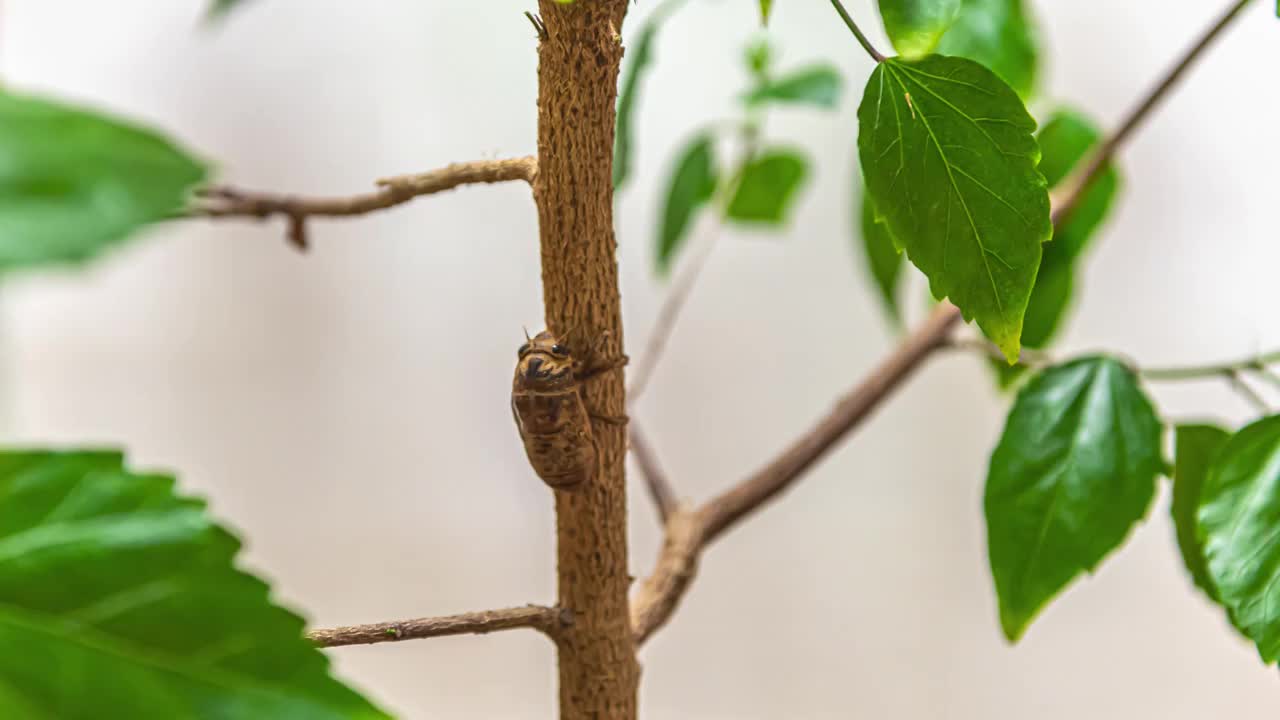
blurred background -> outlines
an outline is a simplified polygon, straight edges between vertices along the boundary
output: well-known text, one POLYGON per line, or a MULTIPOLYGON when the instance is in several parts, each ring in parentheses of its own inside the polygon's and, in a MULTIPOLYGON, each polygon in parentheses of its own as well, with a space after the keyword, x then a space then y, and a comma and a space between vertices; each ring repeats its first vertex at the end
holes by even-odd
MULTIPOLYGON (((553 519, 549 495, 527 465, 507 405, 520 328, 542 326, 534 207, 524 185, 466 188, 354 221, 315 221, 309 255, 287 248, 281 223, 191 221, 158 228, 83 271, 21 275, 0 287, 0 427, 9 442, 124 445, 136 466, 171 469, 247 539, 247 563, 273 580, 280 599, 323 627, 549 601, 554 598, 553 519)), ((642 651, 644 718, 798 718, 1009 719, 1269 717, 1280 711, 1278 677, 1191 586, 1175 550, 1166 490, 1129 543, 1047 609, 1016 648, 1002 641, 986 559, 980 488, 1008 404, 977 357, 939 356, 782 501, 715 544, 676 619, 642 651)), ((249 189, 336 194, 365 191, 377 177, 535 150, 535 49, 523 2, 377 2, 255 0, 217 29, 200 28, 205 0, 7 0, 0 13, 0 71, 8 85, 110 110, 157 125, 219 165, 222 180, 249 189)), ((827 58, 846 73, 840 112, 771 112, 767 137, 805 147, 815 167, 785 234, 724 231, 637 416, 684 496, 701 500, 764 462, 857 381, 895 343, 857 249, 856 105, 871 64, 824 1, 779 0, 769 31, 781 70, 827 58), (760 383, 757 364, 789 369, 786 384, 760 383)), ((1270 75, 1280 61, 1280 23, 1268 1, 1256 3, 1122 155, 1125 187, 1086 263, 1082 295, 1057 352, 1108 348, 1155 365, 1212 361, 1280 346, 1275 119, 1280 103, 1270 75)), ((735 116, 746 45, 760 35, 755 1, 694 0, 665 25, 637 117, 636 173, 616 207, 627 343, 636 356, 665 293, 651 266, 655 222, 673 152, 697 126, 735 116)), ((516 632, 333 650, 338 672, 404 718, 549 718, 555 705, 553 647, 536 633, 516 632)), ((1031 2, 1046 42, 1041 112, 1070 101, 1108 128, 1220 10, 1223 2, 1031 2)), ((1250 408, 1223 386, 1207 382, 1151 388, 1164 416, 1246 420, 1250 408)), ((648 572, 660 534, 643 490, 632 483, 633 574, 648 572)), ((847 4, 887 49, 870 0, 847 4)), ((629 40, 652 3, 635 5, 623 34, 629 40)))

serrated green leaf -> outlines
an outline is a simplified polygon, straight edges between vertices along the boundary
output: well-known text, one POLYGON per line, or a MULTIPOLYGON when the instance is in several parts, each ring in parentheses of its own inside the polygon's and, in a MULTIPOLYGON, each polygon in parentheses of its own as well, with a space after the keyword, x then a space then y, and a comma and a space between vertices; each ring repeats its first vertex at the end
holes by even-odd
POLYGON ((903 255, 896 247, 886 227, 876 219, 875 209, 866 193, 862 193, 860 204, 861 208, 860 223, 863 256, 866 262, 866 266, 878 290, 885 308, 895 326, 899 328, 902 324, 901 310, 898 299, 898 286, 902 277, 903 255))
POLYGON ((1028 12, 1024 10, 1022 0, 964 0, 958 16, 942 38, 936 50, 940 54, 969 58, 989 68, 1005 81, 1025 100, 1034 93, 1037 78, 1039 47, 1038 31, 1028 12))
POLYGON ((743 101, 749 106, 757 106, 768 103, 789 103, 806 104, 829 109, 835 108, 838 104, 841 87, 841 78, 836 68, 828 64, 823 63, 798 70, 777 79, 769 81, 747 94, 743 101))
POLYGON ((127 471, 119 454, 107 452, 12 452, 0 454, 0 647, 0 717, 74 720, 203 718, 370 719, 389 717, 329 675, 327 659, 304 638, 302 619, 270 603, 268 585, 233 566, 240 543, 208 516, 202 502, 175 495, 173 478, 127 471))
POLYGON ((1212 457, 1229 438, 1230 433, 1216 426, 1200 424, 1181 424, 1175 428, 1175 461, 1171 510, 1176 538, 1183 561, 1196 586, 1200 588, 1213 600, 1217 601, 1217 592, 1208 574, 1203 547, 1196 535, 1196 516, 1200 506, 1201 493, 1212 457))
POLYGON ((741 171, 740 178, 733 196, 726 210, 726 218, 742 222, 776 225, 785 222, 790 207, 808 172, 808 161, 799 151, 790 149, 771 149, 762 153, 745 164, 741 171))
POLYGON ((931 53, 960 14, 961 0, 879 0, 879 7, 885 29, 895 49, 905 58, 916 59, 931 53))
MULTIPOLYGON (((1026 312, 1022 335, 1022 345, 1034 348, 1043 348, 1052 340, 1065 317, 1072 301, 1077 261, 1106 216, 1119 185, 1119 177, 1114 167, 1108 165, 1087 191, 1070 216, 1056 230, 1052 240, 1045 245, 1039 273, 1026 312)), ((1057 111, 1042 128, 1037 138, 1042 152, 1039 168, 1051 187, 1064 180, 1077 163, 1101 140, 1101 134, 1083 115, 1070 111, 1057 111)))
POLYGON ((1264 662, 1273 664, 1280 655, 1280 580, 1280 467, 1280 414, 1254 422, 1233 435, 1213 454, 1200 496, 1196 535, 1203 548, 1210 580, 1237 628, 1255 643, 1264 662))
POLYGON ((675 255, 685 239, 694 214, 712 198, 718 183, 713 136, 707 132, 693 138, 683 150, 670 176, 656 247, 656 270, 664 276, 669 270, 675 255))
POLYGON ((859 110, 859 155, 867 190, 893 236, 903 243, 909 259, 928 276, 934 297, 947 297, 1001 349, 1012 364, 1018 357, 1024 315, 1041 258, 1041 244, 1051 236, 1048 195, 1045 180, 1037 168, 1040 152, 1032 135, 1036 125, 1015 93, 990 71, 975 62, 960 58, 931 56, 915 63, 893 58, 879 64, 870 77, 859 110))
POLYGON ((1114 359, 1094 355, 1043 371, 1020 390, 990 464, 984 499, 990 563, 998 597, 1001 624, 1006 637, 1014 643, 1044 606, 1079 574, 1091 570, 1124 540, 1133 526, 1144 516, 1154 495, 1156 478, 1165 466, 1161 456, 1161 425, 1133 373, 1114 359))
POLYGON ((127 238, 146 225, 169 217, 183 207, 190 190, 207 176, 202 164, 160 135, 107 116, 32 97, 0 92, 0 270, 82 261, 127 238))

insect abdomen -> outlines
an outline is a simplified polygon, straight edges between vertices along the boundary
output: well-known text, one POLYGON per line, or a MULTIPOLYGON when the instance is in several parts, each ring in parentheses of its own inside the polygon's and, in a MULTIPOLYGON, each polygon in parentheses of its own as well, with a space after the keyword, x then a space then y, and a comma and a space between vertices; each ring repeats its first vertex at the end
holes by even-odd
POLYGON ((576 387, 549 392, 514 391, 512 405, 522 440, 529 460, 537 475, 549 486, 559 489, 570 489, 589 481, 594 474, 596 459, 595 447, 586 411, 576 387))

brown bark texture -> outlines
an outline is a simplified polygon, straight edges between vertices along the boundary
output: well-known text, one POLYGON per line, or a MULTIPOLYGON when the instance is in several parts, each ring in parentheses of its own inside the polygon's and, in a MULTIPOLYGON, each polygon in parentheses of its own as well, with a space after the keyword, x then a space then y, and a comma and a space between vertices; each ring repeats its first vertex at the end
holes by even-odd
MULTIPOLYGON (((612 164, 617 80, 623 51, 619 34, 629 0, 578 0, 570 4, 538 0, 545 31, 539 43, 538 96, 538 171, 533 182, 539 217, 545 322, 586 367, 605 364, 622 357, 623 343, 613 218, 612 164)), ((624 462, 627 432, 622 424, 594 422, 599 465, 595 479, 578 489, 554 492, 557 523, 559 606, 573 612, 574 624, 557 635, 560 715, 563 720, 636 718, 638 671, 630 624, 624 462)), ((588 412, 603 417, 620 417, 626 412, 622 371, 604 372, 581 386, 588 412)))

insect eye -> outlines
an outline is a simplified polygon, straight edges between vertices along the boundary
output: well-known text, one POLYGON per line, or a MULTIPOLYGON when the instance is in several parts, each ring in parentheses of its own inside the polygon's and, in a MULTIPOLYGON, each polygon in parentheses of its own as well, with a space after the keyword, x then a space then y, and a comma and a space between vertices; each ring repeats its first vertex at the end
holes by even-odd
POLYGON ((561 345, 555 343, 551 348, 551 353, 555 355, 562 356, 568 356, 568 350, 561 345))
POLYGON ((518 351, 518 357, 523 357, 530 349, 530 345, 527 343, 521 345, 518 351))

